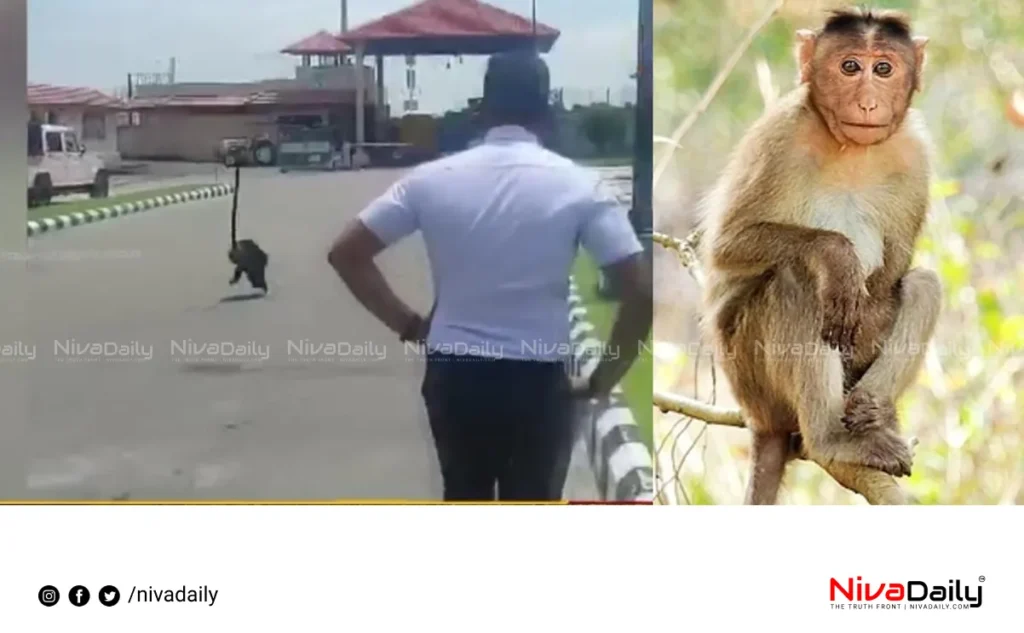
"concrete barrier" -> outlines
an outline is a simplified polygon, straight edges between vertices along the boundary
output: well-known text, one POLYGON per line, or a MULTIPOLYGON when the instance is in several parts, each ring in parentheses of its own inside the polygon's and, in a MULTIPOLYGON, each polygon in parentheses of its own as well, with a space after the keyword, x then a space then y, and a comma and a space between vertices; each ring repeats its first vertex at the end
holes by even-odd
MULTIPOLYGON (((616 386, 609 399, 577 403, 577 419, 578 441, 582 443, 596 481, 597 489, 603 501, 654 501, 653 463, 650 449, 644 443, 640 431, 624 398, 621 388, 616 386)), ((578 376, 589 375, 597 365, 602 343, 594 334, 594 327, 587 319, 587 311, 574 283, 570 282, 569 315, 574 356, 569 371, 578 376)))
POLYGON ((154 197, 115 205, 99 207, 85 211, 79 211, 27 222, 27 235, 31 237, 39 234, 52 232, 75 226, 89 224, 136 213, 159 207, 196 200, 222 196, 233 192, 233 185, 217 185, 216 186, 198 187, 194 190, 154 197))

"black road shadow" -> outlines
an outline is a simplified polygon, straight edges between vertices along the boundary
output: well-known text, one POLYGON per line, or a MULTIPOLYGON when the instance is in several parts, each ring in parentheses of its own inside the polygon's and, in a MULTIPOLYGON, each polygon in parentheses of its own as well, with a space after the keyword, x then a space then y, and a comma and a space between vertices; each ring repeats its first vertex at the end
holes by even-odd
POLYGON ((225 297, 219 300, 219 303, 224 303, 244 301, 254 300, 264 298, 268 295, 262 292, 257 291, 239 295, 233 295, 225 297))

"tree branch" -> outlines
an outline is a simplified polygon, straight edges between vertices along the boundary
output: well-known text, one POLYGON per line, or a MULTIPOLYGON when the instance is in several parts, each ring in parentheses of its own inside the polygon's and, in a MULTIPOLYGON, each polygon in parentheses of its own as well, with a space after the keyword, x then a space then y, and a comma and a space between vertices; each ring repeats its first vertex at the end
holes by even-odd
POLYGON ((741 411, 737 409, 726 409, 684 396, 666 392, 654 392, 653 397, 653 404, 663 413, 671 412, 698 419, 706 423, 743 428, 747 428, 741 411))
MULTIPOLYGON (((862 496, 872 505, 902 505, 906 503, 905 497, 894 478, 880 471, 862 466, 842 463, 826 463, 814 461, 840 485, 862 496)), ((654 406, 664 412, 673 412, 703 421, 708 424, 727 426, 738 428, 747 428, 741 410, 719 407, 676 394, 655 391, 653 398, 654 406)), ((806 454, 800 454, 800 459, 811 460, 806 454)))
POLYGON ((704 278, 699 266, 699 256, 697 251, 703 231, 699 229, 694 231, 684 240, 679 239, 656 231, 652 235, 652 241, 674 252, 680 260, 681 264, 687 268, 700 287, 704 285, 704 278))

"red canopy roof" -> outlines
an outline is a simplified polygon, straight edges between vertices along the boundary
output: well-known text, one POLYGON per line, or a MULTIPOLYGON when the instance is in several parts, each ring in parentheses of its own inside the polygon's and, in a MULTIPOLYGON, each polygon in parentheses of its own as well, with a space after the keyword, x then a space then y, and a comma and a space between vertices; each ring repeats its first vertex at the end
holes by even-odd
MULTIPOLYGON (((494 36, 511 35, 530 36, 534 33, 531 20, 477 0, 423 0, 411 6, 388 15, 343 34, 343 40, 351 42, 390 38, 403 38, 429 36, 474 36, 487 35, 494 36)), ((537 36, 558 36, 559 30, 537 22, 537 36)))
POLYGON ((321 30, 314 34, 281 50, 281 53, 295 55, 334 55, 347 53, 350 51, 350 47, 336 36, 325 30, 321 30))
POLYGON ((59 86, 46 84, 28 83, 27 88, 27 101, 30 106, 73 106, 104 107, 117 108, 123 104, 120 100, 92 88, 59 86))
MULTIPOLYGON (((538 22, 535 33, 531 20, 478 0, 424 0, 338 36, 324 35, 343 41, 351 46, 361 45, 365 54, 390 56, 407 55, 485 55, 515 49, 536 49, 541 52, 549 51, 560 34, 558 30, 538 22)), ((318 54, 322 52, 302 45, 305 40, 282 51, 294 54, 318 54)), ((319 33, 306 40, 323 37, 319 33)))
POLYGON ((556 28, 537 22, 535 34, 532 20, 477 0, 423 0, 408 7, 361 26, 342 35, 335 35, 323 30, 282 50, 282 53, 296 55, 329 55, 350 53, 353 45, 361 44, 366 55, 487 55, 512 49, 535 48, 542 52, 550 50, 561 33, 556 28))

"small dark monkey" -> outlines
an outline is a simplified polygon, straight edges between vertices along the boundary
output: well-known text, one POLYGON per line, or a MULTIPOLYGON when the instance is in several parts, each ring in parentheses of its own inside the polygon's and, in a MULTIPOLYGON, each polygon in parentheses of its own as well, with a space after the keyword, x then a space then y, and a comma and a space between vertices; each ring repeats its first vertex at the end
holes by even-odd
POLYGON ((938 318, 942 293, 936 274, 909 266, 928 210, 930 172, 927 136, 918 114, 908 107, 920 84, 926 38, 912 36, 907 18, 898 13, 845 10, 832 13, 820 31, 798 31, 800 86, 752 126, 708 200, 705 243, 708 272, 705 320, 724 371, 753 431, 752 465, 746 503, 775 503, 786 463, 794 455, 792 439, 799 439, 802 453, 834 473, 857 473, 866 468, 896 476, 910 475, 912 450, 898 432, 894 401, 914 381, 938 318))
POLYGON ((253 288, 268 292, 265 271, 269 261, 269 256, 251 239, 237 240, 236 233, 237 223, 238 195, 240 179, 240 169, 236 166, 231 221, 231 237, 232 245, 228 253, 229 260, 235 265, 234 273, 229 282, 232 285, 236 284, 244 273, 253 288))
POLYGON ((244 273, 253 288, 262 290, 265 294, 268 290, 265 275, 265 270, 269 260, 269 256, 252 240, 244 239, 237 242, 229 252, 229 260, 236 266, 232 277, 229 283, 232 285, 236 284, 244 273))

